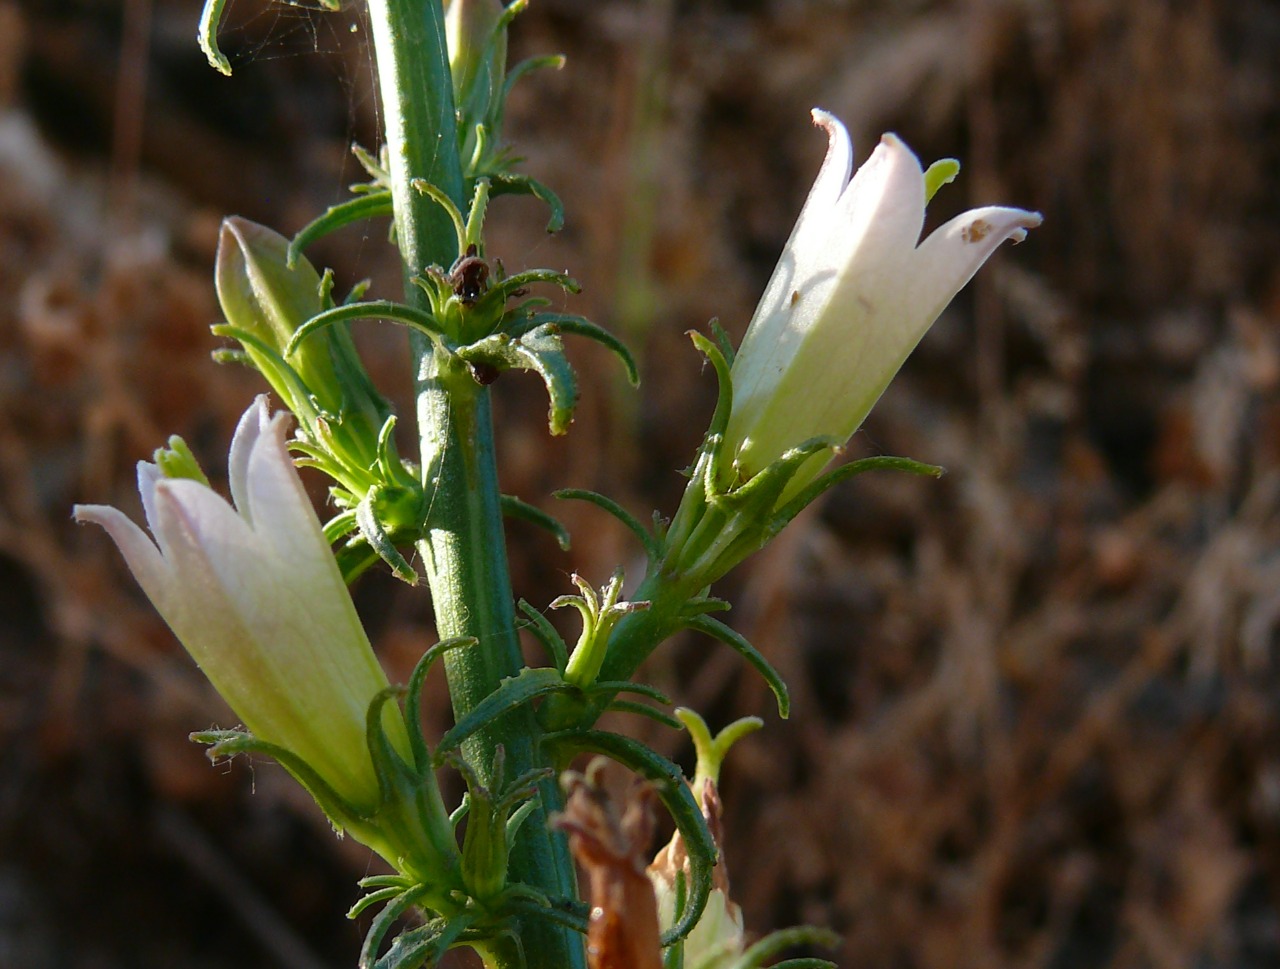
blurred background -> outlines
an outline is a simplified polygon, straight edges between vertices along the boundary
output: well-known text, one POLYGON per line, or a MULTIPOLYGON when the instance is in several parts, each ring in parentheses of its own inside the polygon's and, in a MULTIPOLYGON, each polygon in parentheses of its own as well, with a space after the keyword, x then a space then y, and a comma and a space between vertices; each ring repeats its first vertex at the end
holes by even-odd
MULTIPOLYGON (((683 333, 716 317, 739 339, 826 147, 807 114, 817 104, 847 121, 861 160, 883 130, 895 130, 926 160, 955 154, 966 167, 930 208, 932 224, 974 204, 998 202, 1042 210, 1046 222, 1017 250, 1006 246, 938 322, 853 443, 855 452, 903 454, 948 466, 941 482, 886 475, 847 482, 717 590, 737 603, 729 619, 782 669, 794 691, 793 717, 779 722, 764 685, 724 648, 690 636, 658 651, 646 675, 713 723, 760 713, 768 727, 739 746, 724 776, 728 865, 751 932, 814 921, 843 933, 840 965, 889 969, 1258 969, 1280 965, 1280 189, 1280 6, 1270 0, 595 0, 537 0, 512 33, 513 56, 565 52, 569 66, 522 82, 509 106, 508 139, 568 205, 567 228, 548 238, 538 204, 504 198, 492 208, 490 251, 510 268, 569 268, 585 290, 562 304, 621 333, 643 358, 644 386, 631 393, 612 359, 577 346, 583 401, 568 440, 546 436, 544 394, 534 378, 511 374, 496 386, 503 489, 560 515, 575 535, 571 553, 521 523, 508 528, 517 594, 539 605, 568 590, 571 570, 602 583, 618 561, 641 567, 633 541, 595 509, 555 502, 554 487, 594 487, 641 515, 673 509, 714 400, 714 382, 683 333)), ((149 607, 103 533, 70 523, 72 502, 105 500, 138 515, 133 464, 180 432, 220 484, 233 422, 262 384, 252 372, 214 365, 212 262, 220 217, 235 212, 292 233, 358 180, 349 145, 374 146, 379 122, 362 14, 231 0, 222 40, 236 74, 217 76, 195 48, 195 0, 0 0, 0 625, 0 967, 7 969, 338 969, 353 966, 363 927, 342 917, 371 863, 359 845, 336 840, 302 793, 272 764, 210 767, 188 732, 235 722, 149 607)), ((373 574, 355 592, 391 678, 402 680, 434 633, 428 595, 373 574)), ((368 276, 381 296, 396 294, 399 274, 381 224, 329 239, 310 254, 346 287, 368 276)), ((410 385, 403 332, 366 323, 357 336, 371 368, 402 402, 410 385)), ((645 723, 627 726, 689 765, 683 739, 645 723)), ((428 737, 449 724, 442 682, 431 681, 428 737)))

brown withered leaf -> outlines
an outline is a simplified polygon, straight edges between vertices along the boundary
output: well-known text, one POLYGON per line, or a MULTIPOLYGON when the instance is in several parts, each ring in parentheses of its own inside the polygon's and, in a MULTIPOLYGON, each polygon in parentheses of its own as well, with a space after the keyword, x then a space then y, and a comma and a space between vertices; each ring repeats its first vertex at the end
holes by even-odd
POLYGON ((661 946, 657 907, 653 887, 646 873, 647 861, 645 855, 654 831, 653 790, 649 784, 637 784, 630 792, 621 811, 600 782, 605 762, 598 760, 589 765, 586 775, 571 773, 564 775, 568 798, 565 811, 553 822, 568 833, 571 851, 587 873, 592 904, 587 939, 589 969, 662 969, 661 946))

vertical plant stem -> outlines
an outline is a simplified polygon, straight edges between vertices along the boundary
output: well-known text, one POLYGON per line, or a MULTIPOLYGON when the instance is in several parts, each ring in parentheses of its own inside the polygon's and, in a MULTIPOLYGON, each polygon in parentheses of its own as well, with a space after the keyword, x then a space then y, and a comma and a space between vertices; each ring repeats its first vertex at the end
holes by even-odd
MULTIPOLYGON (((434 349, 425 338, 410 342, 417 364, 415 380, 422 462, 429 502, 426 537, 418 544, 427 570, 440 638, 474 636, 478 646, 446 655, 446 668, 455 715, 462 716, 524 665, 517 638, 495 462, 488 390, 476 383, 457 358, 434 349)), ((464 180, 458 156, 453 98, 440 0, 370 0, 369 7, 386 129, 397 238, 407 277, 432 264, 448 267, 457 255, 456 235, 449 219, 439 205, 412 187, 413 178, 430 181, 464 210, 464 180)), ((541 785, 542 807, 524 823, 510 859, 512 877, 554 896, 574 895, 574 866, 562 836, 548 829, 546 809, 559 803, 558 787, 552 779, 541 785)), ((533 713, 522 709, 469 739, 462 753, 485 784, 494 783, 491 770, 497 745, 504 747, 508 778, 540 766, 533 713)), ((581 969, 585 964, 581 938, 568 930, 530 919, 521 925, 520 940, 529 969, 581 969)), ((503 945, 488 951, 493 964, 505 966, 516 962, 515 947, 503 945)), ((412 285, 406 286, 407 301, 427 309, 425 295, 412 285)))

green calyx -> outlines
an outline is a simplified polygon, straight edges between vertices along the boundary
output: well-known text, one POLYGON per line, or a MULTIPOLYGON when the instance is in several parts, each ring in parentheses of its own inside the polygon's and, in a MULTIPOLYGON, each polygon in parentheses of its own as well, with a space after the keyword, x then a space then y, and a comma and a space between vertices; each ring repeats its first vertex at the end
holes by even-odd
POLYGON ((584 689, 594 685, 606 655, 609 636, 616 624, 626 615, 650 608, 650 603, 646 601, 630 602, 621 600, 624 575, 620 567, 597 594, 590 584, 575 573, 571 578, 582 594, 561 596, 550 604, 552 609, 573 606, 582 615, 583 627, 581 635, 568 661, 564 676, 567 682, 584 689))
POLYGON ((710 585, 751 554, 762 548, 805 508, 834 485, 865 471, 891 469, 938 477, 942 468, 899 457, 875 457, 854 461, 818 476, 795 491, 792 485, 799 475, 807 475, 818 457, 840 452, 844 442, 824 437, 813 438, 789 450, 757 474, 744 480, 723 447, 723 436, 733 408, 733 391, 730 360, 719 343, 693 332, 690 337, 712 365, 718 379, 718 401, 711 423, 690 473, 690 480, 679 508, 665 536, 663 566, 671 573, 687 577, 697 585, 710 585))

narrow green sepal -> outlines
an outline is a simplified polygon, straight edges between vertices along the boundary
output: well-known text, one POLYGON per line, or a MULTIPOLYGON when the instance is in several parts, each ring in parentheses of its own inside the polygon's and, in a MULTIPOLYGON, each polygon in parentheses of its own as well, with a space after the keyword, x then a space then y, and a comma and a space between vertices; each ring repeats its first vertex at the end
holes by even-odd
POLYGON ((682 616, 692 616, 710 613, 728 611, 732 608, 728 601, 714 597, 704 596, 688 600, 681 609, 682 616))
POLYGON ((506 824, 506 836, 509 851, 514 845, 520 829, 539 804, 538 800, 530 799, 520 805, 513 811, 506 824))
POLYGON ((292 355, 302 342, 317 331, 341 322, 360 319, 384 320, 404 325, 425 334, 438 346, 445 335, 438 322, 430 313, 402 304, 386 300, 378 300, 345 304, 325 310, 310 318, 295 331, 285 348, 285 355, 292 355))
POLYGON ((726 362, 731 369, 735 359, 736 353, 729 335, 720 323, 718 318, 712 318, 708 325, 714 342, 720 351, 726 362))
POLYGON ((287 266, 292 269, 302 251, 319 239, 347 225, 363 219, 390 216, 394 214, 391 191, 386 189, 369 192, 330 207, 322 214, 302 228, 290 241, 287 252, 287 266))
POLYGON ((402 879, 398 879, 396 885, 381 888, 370 892, 358 899, 346 913, 346 917, 353 920, 373 905, 388 901, 401 895, 409 884, 402 879))
POLYGON ((707 431, 708 438, 713 436, 722 437, 728 424, 732 408, 732 382, 730 374, 730 365, 718 344, 699 333, 691 330, 687 334, 700 352, 705 356, 712 365, 716 373, 718 390, 716 406, 707 431))
POLYGON ((429 749, 422 731, 421 720, 421 698, 425 679, 435 662, 446 653, 454 649, 474 647, 479 643, 475 637, 466 636, 447 639, 436 643, 427 650, 415 665, 406 688, 404 719, 416 768, 420 771, 427 771, 432 763, 429 749))
POLYGON ((519 79, 529 73, 541 69, 561 70, 566 62, 566 57, 560 54, 531 57, 519 62, 509 70, 505 79, 502 99, 504 103, 512 88, 519 79))
POLYGON ((770 533, 775 534, 798 515, 804 508, 836 484, 869 471, 890 470, 938 478, 946 472, 942 467, 896 456, 874 456, 852 461, 824 474, 812 482, 777 511, 770 525, 770 533))
POLYGON ((552 668, 524 668, 516 675, 502 680, 497 688, 477 704, 438 740, 436 752, 437 763, 447 753, 457 748, 465 740, 479 730, 516 708, 543 696, 574 689, 565 683, 559 670, 552 668))
POLYGON ((304 761, 283 747, 258 739, 246 731, 228 730, 192 732, 188 739, 199 744, 208 745, 207 755, 214 763, 243 754, 259 754, 274 759, 299 781, 316 802, 335 829, 342 830, 357 825, 361 819, 360 812, 338 794, 304 761))
POLYGON ((373 485, 356 507, 356 520, 361 535, 373 550, 392 570, 396 577, 410 585, 417 585, 418 573, 403 557, 388 534, 377 514, 377 505, 387 489, 379 485, 373 485))
POLYGON ((549 233, 560 232, 564 224, 564 209, 563 204, 556 193, 543 183, 527 175, 511 173, 492 173, 490 177, 492 182, 491 195, 495 196, 512 194, 532 196, 547 205, 551 214, 545 230, 549 233))
POLYGON ((784 680, 774 667, 748 640, 735 630, 711 616, 703 614, 689 617, 683 621, 686 627, 707 634, 729 646, 741 655, 763 677, 775 696, 779 716, 786 720, 789 716, 789 692, 784 680))
POLYGON ((686 936, 698 922, 705 908, 712 886, 712 873, 718 857, 718 850, 700 808, 696 803, 679 767, 639 742, 624 736, 608 732, 591 730, 562 732, 545 735, 543 743, 554 748, 563 747, 570 751, 602 754, 625 766, 653 783, 658 797, 670 814, 685 842, 692 874, 690 899, 676 924, 663 935, 662 944, 667 946, 686 936))
MULTIPOLYGON (((231 324, 217 324, 210 327, 210 332, 216 336, 236 340, 258 354, 257 360, 250 352, 242 351, 251 366, 257 369, 284 401, 288 408, 304 425, 314 421, 317 416, 313 398, 299 374, 273 347, 253 333, 231 324)), ((220 355, 215 353, 215 360, 220 355)))
POLYGON ((639 386, 640 380, 637 364, 629 348, 618 338, 603 328, 584 317, 578 315, 549 313, 538 313, 525 318, 518 327, 509 331, 515 336, 543 325, 553 325, 557 332, 581 336, 601 344, 614 353, 621 361, 626 371, 628 382, 634 387, 639 386))
POLYGON ((514 496, 504 494, 500 496, 500 505, 504 517, 521 520, 545 529, 554 535, 561 550, 567 552, 570 548, 570 535, 566 527, 553 516, 514 496))
POLYGON ((637 518, 629 513, 617 502, 599 493, 585 489, 561 489, 553 492, 553 496, 562 500, 580 500, 594 504, 615 518, 632 532, 640 542, 646 553, 647 558, 652 562, 661 558, 663 550, 656 538, 637 518))
POLYGON ((567 644, 549 620, 535 606, 521 598, 518 602, 519 608, 529 620, 529 628, 546 650, 556 668, 562 676, 567 666, 569 653, 567 644))

